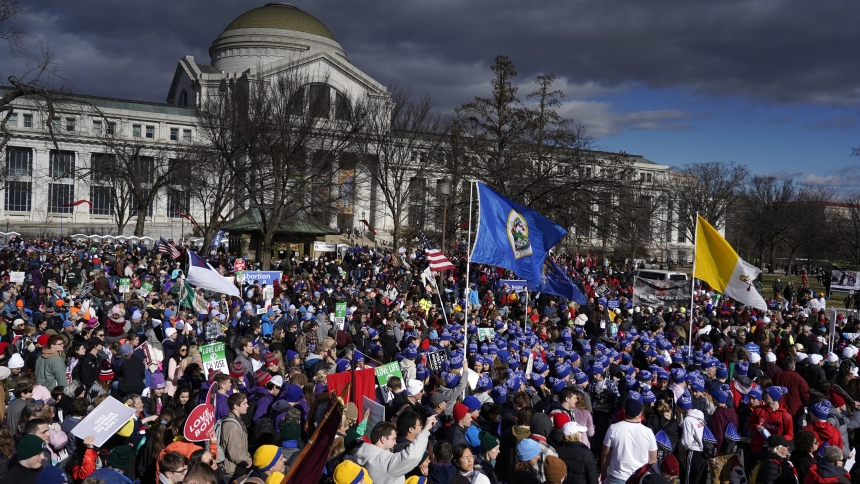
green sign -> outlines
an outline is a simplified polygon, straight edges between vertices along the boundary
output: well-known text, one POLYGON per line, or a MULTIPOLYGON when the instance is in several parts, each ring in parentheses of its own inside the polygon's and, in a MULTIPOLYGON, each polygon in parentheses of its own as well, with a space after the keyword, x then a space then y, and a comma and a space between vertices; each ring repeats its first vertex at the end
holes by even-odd
POLYGON ((225 374, 229 374, 225 351, 225 343, 220 342, 201 346, 200 347, 200 354, 202 361, 205 375, 208 377, 212 371, 219 370, 225 374))
POLYGON ((153 284, 150 282, 145 282, 141 284, 141 289, 147 293, 147 294, 153 291, 153 284))
POLYGON ((482 342, 487 340, 487 336, 492 341, 495 337, 495 333, 494 329, 490 328, 478 328, 477 332, 478 340, 482 342))
POLYGON ((335 308, 335 317, 334 319, 338 326, 342 329, 346 319, 346 315, 347 305, 345 302, 337 302, 335 308))
POLYGON ((393 376, 399 377, 402 381, 403 377, 400 366, 398 362, 393 362, 388 364, 376 367, 375 370, 375 375, 377 379, 379 386, 385 386, 387 383, 389 378, 393 376))
POLYGON ((130 290, 130 278, 120 278, 119 281, 119 292, 122 293, 128 293, 130 290))

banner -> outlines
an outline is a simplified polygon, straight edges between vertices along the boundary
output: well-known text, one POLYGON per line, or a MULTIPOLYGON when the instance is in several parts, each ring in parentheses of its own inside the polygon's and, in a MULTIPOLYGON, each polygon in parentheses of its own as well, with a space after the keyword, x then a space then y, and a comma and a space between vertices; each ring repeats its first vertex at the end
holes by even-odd
POLYGON ((121 402, 110 396, 109 396, 97 407, 92 411, 72 429, 71 433, 83 440, 90 436, 96 437, 93 443, 94 447, 100 447, 132 418, 135 412, 133 408, 128 407, 121 402))
POLYGON ((402 382, 403 378, 400 366, 398 362, 392 362, 385 365, 379 366, 375 368, 375 374, 379 386, 381 387, 387 385, 388 379, 394 376, 399 377, 402 382))
POLYGON ((831 276, 831 291, 848 293, 852 291, 856 292, 860 290, 860 272, 856 271, 851 271, 839 269, 833 269, 831 276))
POLYGON ((500 280, 501 285, 507 285, 510 287, 511 291, 517 294, 527 291, 527 281, 523 280, 500 280))
POLYGON ((264 283, 271 286, 281 279, 284 275, 278 271, 244 271, 244 282, 250 284, 257 280, 261 286, 264 283))
POLYGON ((130 292, 130 278, 121 278, 120 277, 118 286, 119 288, 119 293, 126 293, 130 292))
POLYGON ((637 277, 634 278, 633 293, 633 304, 636 306, 646 306, 650 307, 667 306, 676 303, 689 302, 691 295, 691 288, 692 280, 681 281, 663 280, 654 280, 637 277))
POLYGON ((494 329, 490 328, 478 328, 477 331, 478 341, 482 342, 487 340, 487 336, 489 336, 489 339, 492 340, 495 338, 495 333, 494 329))
POLYGON ((336 252, 337 248, 337 243, 332 243, 316 241, 314 243, 314 252, 336 252))
POLYGON ((327 375, 327 384, 331 395, 340 395, 343 391, 344 387, 351 382, 353 373, 355 374, 354 389, 347 393, 344 399, 345 404, 352 401, 352 396, 354 392, 359 417, 363 415, 363 395, 375 401, 376 395, 376 382, 375 371, 372 367, 366 369, 340 373, 332 373, 327 375))
POLYGON ((25 279, 25 272, 14 271, 10 273, 10 282, 15 283, 23 283, 25 279))
POLYGON ((229 374, 228 364, 226 359, 225 348, 225 343, 220 342, 201 346, 200 347, 200 354, 202 361, 204 370, 204 374, 208 377, 212 371, 219 370, 225 374, 229 374))
MULTIPOLYGON (((368 396, 362 396, 362 406, 364 410, 369 410, 369 415, 368 413, 364 436, 369 440, 372 431, 376 424, 385 420, 385 407, 374 400, 367 397, 368 396)), ((362 413, 358 417, 363 418, 362 413)))

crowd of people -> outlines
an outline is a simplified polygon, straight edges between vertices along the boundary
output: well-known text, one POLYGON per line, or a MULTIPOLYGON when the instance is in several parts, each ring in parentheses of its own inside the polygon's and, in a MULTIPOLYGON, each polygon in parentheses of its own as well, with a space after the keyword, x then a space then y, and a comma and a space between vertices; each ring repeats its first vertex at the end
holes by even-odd
MULTIPOLYGON (((319 476, 292 476, 293 481, 345 484, 654 483, 848 484, 859 476, 850 466, 860 422, 857 321, 851 316, 830 321, 824 310, 827 300, 805 288, 768 298, 769 310, 749 309, 696 285, 694 305, 633 306, 631 283, 613 266, 591 255, 568 254, 557 261, 588 299, 584 306, 550 294, 516 292, 508 282, 512 275, 496 268, 473 265, 467 273, 463 251, 449 254, 456 268, 441 275, 436 283, 421 276, 428 262, 421 250, 356 247, 343 252, 278 260, 271 268, 281 276, 271 288, 257 281, 241 284, 241 299, 190 287, 183 282, 183 258, 143 246, 82 244, 66 240, 14 240, 0 249, 0 388, 7 402, 0 410, 0 484, 281 483, 300 462, 304 451, 332 408, 342 408, 339 426, 319 476), (368 413, 330 393, 330 376, 393 363, 400 371, 373 390, 385 416, 368 429, 368 413), (101 446, 73 429, 110 396, 133 409, 134 417, 101 446), (183 433, 190 414, 212 392, 216 426, 202 441, 187 441, 183 433), (216 342, 224 343, 228 368, 206 372, 200 348, 216 342), (348 307, 343 324, 333 318, 338 302, 348 307), (120 278, 131 279, 127 292, 119 285, 120 278)), ((213 251, 209 263, 225 276, 231 276, 235 258, 213 251)))

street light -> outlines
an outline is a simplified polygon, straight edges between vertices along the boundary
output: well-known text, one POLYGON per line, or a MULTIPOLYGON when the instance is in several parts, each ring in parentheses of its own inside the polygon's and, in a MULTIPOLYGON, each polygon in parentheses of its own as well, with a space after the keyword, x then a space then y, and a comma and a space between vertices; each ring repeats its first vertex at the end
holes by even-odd
POLYGON ((441 249, 442 253, 445 253, 446 246, 447 204, 447 198, 451 195, 452 189, 452 183, 451 179, 447 177, 437 181, 437 190, 438 196, 442 199, 443 207, 442 235, 441 238, 441 249))

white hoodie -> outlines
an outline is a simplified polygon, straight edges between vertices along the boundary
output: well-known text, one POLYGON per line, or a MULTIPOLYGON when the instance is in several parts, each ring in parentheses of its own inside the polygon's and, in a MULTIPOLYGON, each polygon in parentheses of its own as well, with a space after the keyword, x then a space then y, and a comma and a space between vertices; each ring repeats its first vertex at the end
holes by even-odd
POLYGON ((681 442, 684 449, 686 450, 703 451, 703 435, 705 424, 704 414, 700 410, 692 409, 687 412, 683 421, 682 436, 681 442))

